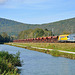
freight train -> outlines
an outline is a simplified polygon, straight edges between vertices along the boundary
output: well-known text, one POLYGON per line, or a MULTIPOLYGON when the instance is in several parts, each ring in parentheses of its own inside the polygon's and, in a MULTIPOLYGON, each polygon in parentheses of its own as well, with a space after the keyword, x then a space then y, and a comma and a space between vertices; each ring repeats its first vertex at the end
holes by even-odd
POLYGON ((18 42, 27 43, 31 42, 36 43, 52 43, 65 42, 75 42, 75 34, 72 34, 68 35, 63 35, 55 36, 43 37, 36 38, 24 39, 13 40, 13 42, 18 42))

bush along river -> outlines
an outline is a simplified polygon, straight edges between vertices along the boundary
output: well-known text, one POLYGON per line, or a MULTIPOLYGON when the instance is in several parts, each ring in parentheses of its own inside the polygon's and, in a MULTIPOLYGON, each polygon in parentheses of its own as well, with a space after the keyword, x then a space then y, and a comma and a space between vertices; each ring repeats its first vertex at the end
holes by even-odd
POLYGON ((0 51, 0 75, 19 75, 18 71, 20 70, 15 66, 21 66, 21 62, 19 58, 19 54, 21 54, 19 52, 15 54, 10 54, 6 51, 0 51))
POLYGON ((22 66, 23 67, 18 67, 16 68, 20 69, 20 75, 75 75, 75 60, 70 59, 62 57, 55 57, 48 54, 42 53, 36 51, 32 51, 27 49, 17 47, 6 45, 0 45, 0 51, 7 51, 11 54, 15 54, 19 52, 20 52, 20 60, 22 61, 23 59, 22 66))

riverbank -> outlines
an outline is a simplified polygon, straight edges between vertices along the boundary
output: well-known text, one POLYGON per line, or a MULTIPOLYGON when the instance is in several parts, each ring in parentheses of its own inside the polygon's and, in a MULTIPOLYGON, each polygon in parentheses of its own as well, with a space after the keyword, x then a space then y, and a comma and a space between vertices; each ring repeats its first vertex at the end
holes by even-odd
POLYGON ((9 45, 10 45, 24 48, 36 51, 42 52, 53 55, 53 56, 57 56, 58 57, 59 56, 68 58, 73 59, 75 59, 75 43, 5 43, 9 45))
POLYGON ((18 72, 18 68, 17 70, 16 66, 21 66, 21 62, 19 58, 19 54, 21 54, 19 52, 14 55, 15 54, 9 54, 9 53, 4 51, 0 51, 0 75, 19 75, 18 72))

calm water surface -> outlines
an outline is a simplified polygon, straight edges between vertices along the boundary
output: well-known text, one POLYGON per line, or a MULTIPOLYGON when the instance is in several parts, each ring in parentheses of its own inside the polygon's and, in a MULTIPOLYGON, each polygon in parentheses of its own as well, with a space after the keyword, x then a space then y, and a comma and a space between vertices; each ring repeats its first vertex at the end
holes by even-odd
POLYGON ((29 50, 27 49, 17 47, 6 45, 0 45, 0 51, 4 51, 2 50, 7 51, 10 53, 16 54, 19 50, 20 54, 20 59, 23 60, 22 67, 20 67, 21 72, 20 75, 75 75, 75 60, 73 60, 61 57, 54 57, 48 54, 38 52, 29 50))

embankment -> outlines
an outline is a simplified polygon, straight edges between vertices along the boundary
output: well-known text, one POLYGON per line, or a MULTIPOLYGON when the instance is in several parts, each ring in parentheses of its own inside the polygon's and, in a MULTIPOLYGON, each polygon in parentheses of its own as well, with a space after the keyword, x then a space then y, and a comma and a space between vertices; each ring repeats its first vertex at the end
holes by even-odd
POLYGON ((47 44, 46 42, 45 44, 37 43, 37 44, 36 43, 27 43, 25 44, 25 43, 7 43, 8 45, 17 46, 17 47, 25 48, 25 49, 34 50, 34 51, 39 51, 39 52, 47 53, 47 54, 51 54, 53 56, 59 57, 60 56, 60 57, 66 57, 66 58, 75 59, 75 47, 74 46, 75 46, 75 44, 72 43, 72 44, 62 44, 61 45, 59 44, 59 45, 58 44, 55 44, 55 45, 54 44, 49 44, 49 43, 47 44), (59 49, 62 49, 63 48, 63 50, 57 50, 57 48, 59 49), (49 46, 52 47, 53 49, 50 49, 49 46), (55 47, 56 46, 58 45, 59 47, 55 47), (58 48, 61 47, 61 48, 58 48), (69 46, 70 45, 70 47, 69 46), (63 45, 64 45, 64 46, 63 45), (54 47, 54 48, 53 47, 54 47), (64 47, 64 48, 63 47, 64 47), (66 47, 66 48, 65 47, 66 47), (67 48, 68 48, 68 49, 67 48), (70 49, 69 49, 70 48, 70 49))

